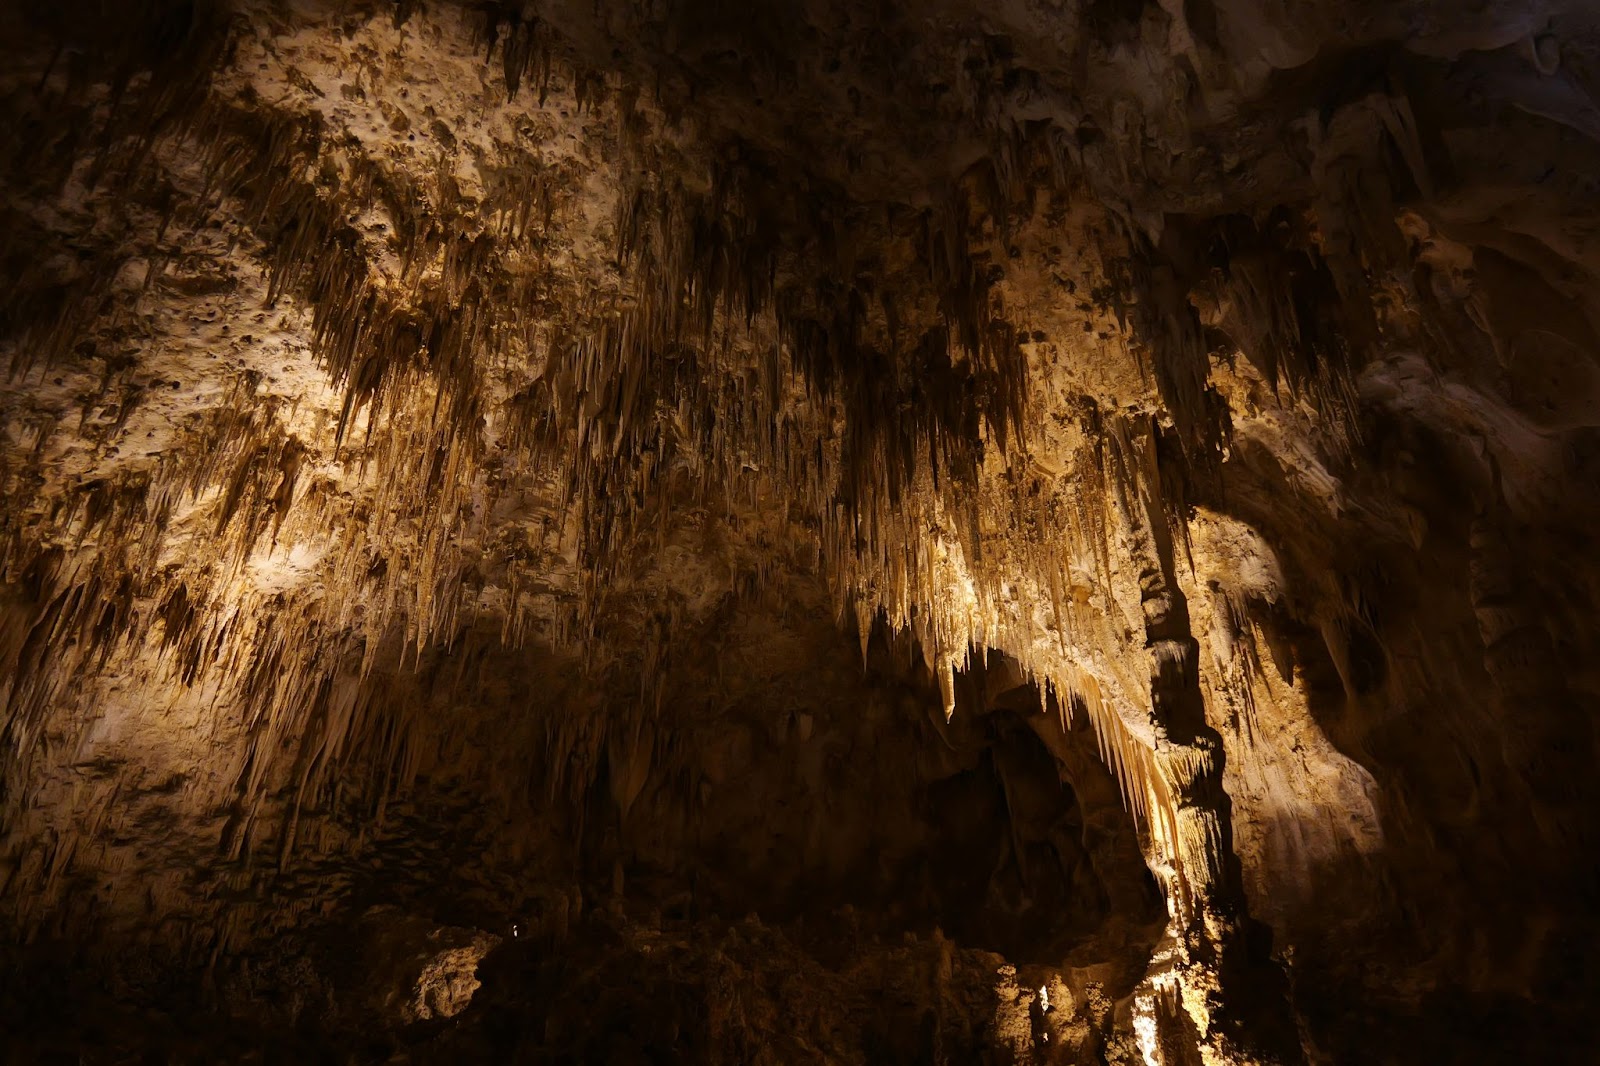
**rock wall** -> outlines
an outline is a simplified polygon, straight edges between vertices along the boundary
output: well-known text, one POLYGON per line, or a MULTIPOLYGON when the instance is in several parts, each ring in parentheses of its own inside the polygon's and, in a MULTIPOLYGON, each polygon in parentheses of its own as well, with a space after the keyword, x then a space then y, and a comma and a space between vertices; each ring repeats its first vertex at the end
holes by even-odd
POLYGON ((37 1023, 37 1049, 182 1045, 138 1011, 259 1026, 188 1036, 270 1044, 284 1021, 353 1055, 663 1054, 681 1037, 689 1058, 1197 1062, 1580 1060, 1594 992, 1596 608, 1600 574, 1588 563, 1600 481, 1599 18, 1583 4, 1011 0, 1002 4, 269 2, 94 4, 0 13, 4 242, 0 247, 0 483, 0 908, 14 971, 38 977, 4 1008, 37 1023), (30 998, 111 966, 110 1031, 75 1040, 30 998), (596 1043, 575 989, 650 1021, 617 1047, 596 1043), (853 1003, 893 985, 907 1006, 872 1019, 853 1003), (350 974, 352 950, 387 977, 350 974))

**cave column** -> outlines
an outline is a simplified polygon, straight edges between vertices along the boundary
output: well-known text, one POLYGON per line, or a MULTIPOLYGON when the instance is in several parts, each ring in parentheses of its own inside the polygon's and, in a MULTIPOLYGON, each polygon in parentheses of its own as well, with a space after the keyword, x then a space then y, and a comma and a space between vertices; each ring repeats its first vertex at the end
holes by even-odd
POLYGON ((1243 941, 1249 917, 1237 858, 1232 848, 1231 803, 1222 783, 1225 757, 1221 735, 1207 722, 1198 666, 1198 643, 1192 635, 1187 603, 1176 578, 1172 532, 1160 497, 1154 428, 1120 440, 1131 477, 1122 477, 1118 501, 1129 534, 1130 562, 1137 568, 1150 682, 1150 724, 1154 739, 1152 762, 1167 811, 1152 807, 1151 829, 1158 850, 1164 843, 1174 872, 1168 881, 1171 921, 1166 949, 1158 952, 1136 1001, 1136 1012, 1144 1015, 1140 1036, 1147 1060, 1167 1066, 1212 1061, 1247 1062, 1264 1060, 1236 1043, 1228 1034, 1247 1014, 1253 1030, 1261 1032, 1264 1013, 1288 1021, 1287 1001, 1271 993, 1281 981, 1258 981, 1243 941), (1268 993, 1260 999, 1240 983, 1268 993))

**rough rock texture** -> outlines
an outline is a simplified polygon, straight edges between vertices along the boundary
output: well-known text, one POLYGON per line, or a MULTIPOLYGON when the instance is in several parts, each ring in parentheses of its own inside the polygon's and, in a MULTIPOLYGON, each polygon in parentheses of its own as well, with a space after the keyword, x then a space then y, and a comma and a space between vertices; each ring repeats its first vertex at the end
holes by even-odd
POLYGON ((0 13, 0 849, 1 1017, 13 1061, 220 1061, 320 1055, 330 1061, 1399 1062, 1586 1061, 1599 980, 1595 869, 1600 499, 1600 13, 1582 0, 1006 0, 990 3, 203 0, 66 1, 0 13))

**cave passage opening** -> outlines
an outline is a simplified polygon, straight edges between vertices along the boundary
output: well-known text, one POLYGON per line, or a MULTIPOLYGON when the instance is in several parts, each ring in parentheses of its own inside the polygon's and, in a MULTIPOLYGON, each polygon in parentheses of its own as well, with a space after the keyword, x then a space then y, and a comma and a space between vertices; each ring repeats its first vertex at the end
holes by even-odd
MULTIPOLYGON (((869 634, 864 665, 848 632, 807 634, 808 654, 752 691, 667 715, 649 745, 654 765, 623 818, 616 819, 614 780, 596 781, 590 825, 614 824, 590 850, 590 877, 603 879, 608 861, 625 865, 628 893, 660 901, 668 920, 712 913, 731 918, 750 913, 794 931, 823 957, 844 957, 853 938, 939 935, 1021 965, 1108 965, 1129 988, 1142 974, 1166 920, 1165 904, 1140 850, 1140 830, 1100 752, 1084 709, 1066 712, 1000 652, 978 653, 956 677, 956 713, 946 721, 938 687, 913 638, 892 632, 879 620, 869 634)), ((748 635, 761 627, 743 619, 739 628, 748 635)), ((601 777, 619 773, 614 759, 601 777)))

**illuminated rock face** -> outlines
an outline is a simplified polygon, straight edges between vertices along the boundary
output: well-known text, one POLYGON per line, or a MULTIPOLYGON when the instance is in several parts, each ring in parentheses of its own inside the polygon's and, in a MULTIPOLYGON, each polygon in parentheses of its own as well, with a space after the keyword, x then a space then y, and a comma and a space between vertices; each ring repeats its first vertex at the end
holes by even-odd
POLYGON ((1583 4, 1026 0, 1007 3, 268 3, 69 3, 0 17, 0 363, 0 926, 6 946, 0 1018, 23 1056, 211 1062, 325 1049, 344 1058, 943 1062, 1585 1061, 1595 974, 1596 520, 1600 518, 1600 17, 1583 4))

